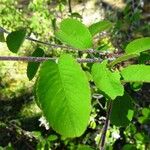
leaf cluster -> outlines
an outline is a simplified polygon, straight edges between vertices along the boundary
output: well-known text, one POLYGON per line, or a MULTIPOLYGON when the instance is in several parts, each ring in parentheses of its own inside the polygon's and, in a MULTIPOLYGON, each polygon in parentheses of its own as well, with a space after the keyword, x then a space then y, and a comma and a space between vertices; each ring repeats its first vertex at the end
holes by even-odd
MULTIPOLYGON (((40 68, 36 82, 35 89, 36 100, 43 113, 51 127, 58 133, 65 137, 77 137, 82 135, 85 131, 89 123, 90 116, 91 110, 91 100, 92 94, 89 82, 84 70, 81 66, 71 54, 63 54, 55 61, 46 61, 41 64, 36 62, 29 62, 27 69, 27 75, 30 81, 33 79, 39 67, 40 68)), ((95 63, 90 67, 89 72, 92 81, 97 90, 104 96, 107 102, 112 102, 112 110, 110 117, 111 124, 118 126, 127 126, 131 121, 134 115, 134 109, 133 100, 131 96, 126 92, 124 86, 128 83, 150 83, 150 65, 140 64, 129 65, 125 67, 117 68, 116 65, 122 62, 132 58, 139 57, 145 51, 150 49, 150 37, 144 37, 139 39, 134 40, 127 45, 124 51, 124 54, 116 59, 110 62, 107 59, 102 61, 101 63, 95 63)), ((75 19, 68 18, 63 20, 60 25, 60 28, 56 32, 55 36, 61 42, 68 45, 75 49, 79 49, 83 51, 89 48, 93 48, 93 37, 100 32, 109 28, 114 25, 108 21, 101 21, 88 27, 87 27, 79 21, 75 19)), ((26 31, 23 29, 19 29, 19 30, 12 32, 7 36, 6 41, 8 47, 11 52, 16 53, 20 50, 19 49, 26 37, 26 31)), ((33 53, 32 56, 37 57, 44 57, 44 52, 41 48, 37 48, 33 53)), ((2 37, 0 41, 4 41, 2 37)))

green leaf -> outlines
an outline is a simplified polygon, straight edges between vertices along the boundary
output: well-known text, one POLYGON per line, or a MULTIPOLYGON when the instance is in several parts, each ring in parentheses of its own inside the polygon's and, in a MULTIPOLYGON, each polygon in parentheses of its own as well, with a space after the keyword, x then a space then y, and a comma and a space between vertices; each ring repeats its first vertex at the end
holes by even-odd
POLYGON ((112 28, 112 23, 110 21, 106 20, 102 21, 95 23, 90 26, 89 25, 89 30, 92 35, 92 36, 96 35, 96 34, 101 32, 105 30, 110 28, 111 26, 112 28))
POLYGON ((150 37, 146 37, 142 38, 134 40, 127 45, 125 51, 127 54, 135 53, 139 53, 143 51, 149 50, 150 48, 150 37))
POLYGON ((150 116, 150 108, 143 108, 142 110, 142 114, 147 117, 150 116))
MULTIPOLYGON (((40 63, 41 62, 29 62, 27 68, 27 76, 29 80, 32 80, 34 77, 39 67, 40 63)), ((44 52, 41 48, 37 48, 33 53, 32 56, 35 57, 43 57, 44 56, 44 52)))
POLYGON ((55 34, 58 39, 62 42, 67 44, 75 48, 84 49, 82 50, 89 48, 91 48, 93 44, 92 43, 92 37, 87 27, 83 24, 77 20, 73 19, 66 19, 62 21, 60 25, 60 30, 55 33, 57 34, 55 34))
POLYGON ((0 31, 0 42, 5 42, 4 32, 0 31))
POLYGON ((109 63, 109 67, 111 68, 117 64, 130 59, 140 56, 137 54, 126 54, 124 55, 123 55, 117 58, 113 61, 109 63))
POLYGON ((23 27, 22 29, 20 29, 16 31, 12 32, 7 36, 6 40, 7 46, 11 52, 16 53, 17 53, 20 47, 24 41, 26 36, 26 31, 23 27))
POLYGON ((77 150, 95 150, 92 148, 88 145, 80 145, 82 144, 78 145, 77 150))
POLYGON ((85 131, 88 124, 89 119, 90 115, 90 90, 89 86, 88 81, 85 74, 78 63, 69 55, 65 54, 67 55, 62 55, 58 61, 58 63, 56 63, 52 61, 47 61, 42 64, 39 74, 39 78, 37 84, 36 90, 36 94, 38 98, 38 101, 41 105, 41 107, 46 118, 52 128, 57 132, 65 137, 76 137, 81 135, 85 131))
POLYGON ((131 97, 126 93, 125 92, 124 96, 120 97, 117 97, 115 101, 113 101, 112 109, 110 117, 110 120, 113 125, 120 126, 127 126, 129 124, 133 117, 133 113, 134 114, 132 101, 133 101, 131 97))
POLYGON ((137 150, 135 145, 131 144, 127 144, 123 146, 122 150, 137 150))
POLYGON ((143 108, 142 111, 142 116, 138 117, 138 121, 142 124, 144 124, 150 122, 150 108, 143 108))
POLYGON ((122 68, 121 74, 123 78, 124 81, 127 82, 150 82, 150 66, 146 65, 131 65, 127 67, 123 69, 122 68))
POLYGON ((110 98, 113 100, 114 99, 118 96, 122 96, 124 92, 124 89, 120 81, 120 76, 119 72, 115 71, 117 72, 112 72, 108 69, 106 65, 107 65, 107 61, 103 61, 101 64, 97 63, 95 63, 92 67, 92 73, 93 79, 97 87, 98 88, 103 92, 110 98))
POLYGON ((41 103, 40 103, 36 93, 38 81, 38 77, 37 76, 33 89, 33 93, 35 97, 35 101, 37 105, 41 110, 42 108, 41 107, 41 103))
POLYGON ((58 139, 58 136, 56 135, 51 135, 49 136, 48 136, 47 140, 51 142, 52 141, 54 141, 58 139))
POLYGON ((141 90, 141 89, 143 85, 143 83, 139 82, 133 82, 129 84, 131 85, 130 86, 132 90, 137 92, 137 91, 141 90))
POLYGON ((139 141, 143 143, 149 143, 149 139, 150 140, 148 135, 147 135, 143 132, 139 132, 135 134, 134 137, 136 141, 139 141))

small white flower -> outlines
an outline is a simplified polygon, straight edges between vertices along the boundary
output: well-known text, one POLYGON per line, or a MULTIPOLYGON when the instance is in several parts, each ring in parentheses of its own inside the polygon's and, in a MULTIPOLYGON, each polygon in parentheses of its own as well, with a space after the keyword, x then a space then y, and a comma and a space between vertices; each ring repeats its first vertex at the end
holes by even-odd
POLYGON ((40 121, 40 125, 38 126, 44 126, 46 130, 49 130, 50 126, 49 128, 49 124, 43 115, 39 120, 40 121))
POLYGON ((119 139, 120 137, 119 133, 116 132, 112 132, 112 137, 116 139, 119 139))
POLYGON ((116 59, 115 57, 111 57, 107 59, 110 61, 112 61, 116 59))

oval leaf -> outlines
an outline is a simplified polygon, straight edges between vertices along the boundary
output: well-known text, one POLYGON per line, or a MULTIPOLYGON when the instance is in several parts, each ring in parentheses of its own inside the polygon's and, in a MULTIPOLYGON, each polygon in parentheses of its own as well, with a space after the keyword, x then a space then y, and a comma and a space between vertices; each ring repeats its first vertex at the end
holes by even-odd
POLYGON ((131 65, 127 67, 123 69, 122 68, 121 74, 123 78, 124 81, 127 82, 148 82, 149 84, 150 80, 150 66, 146 65, 131 65))
POLYGON ((117 97, 113 102, 112 109, 110 117, 110 120, 113 125, 120 126, 127 126, 130 122, 132 120, 133 114, 134 114, 132 101, 133 101, 131 97, 126 93, 125 92, 124 96, 120 97, 117 97))
POLYGON ((107 61, 103 61, 101 64, 97 63, 95 63, 92 67, 92 73, 93 79, 97 87, 98 88, 107 95, 107 96, 113 100, 114 99, 118 96, 122 96, 124 92, 123 86, 122 85, 120 81, 120 76, 119 72, 112 72, 108 69, 106 65, 107 65, 107 61))
POLYGON ((134 53, 139 53, 143 51, 149 50, 150 48, 150 37, 145 37, 143 38, 142 38, 134 40, 127 45, 125 51, 125 52, 129 54, 134 53))
POLYGON ((112 23, 110 21, 106 20, 102 21, 95 23, 90 26, 89 25, 89 30, 92 35, 92 36, 96 35, 96 34, 101 32, 105 30, 110 28, 111 26, 112 28, 112 23))
POLYGON ((7 37, 6 40, 7 46, 11 52, 16 53, 17 53, 20 47, 24 41, 26 36, 26 30, 25 29, 21 29, 10 33, 7 37))
POLYGON ((60 30, 55 34, 58 39, 62 42, 67 44, 75 48, 84 49, 91 48, 92 46, 92 37, 87 27, 83 24, 77 20, 73 19, 66 19, 62 21, 60 25, 60 30))
POLYGON ((82 70, 80 66, 71 56, 67 55, 62 55, 59 60, 57 65, 55 62, 49 61, 44 62, 40 69, 38 82, 37 83, 36 94, 38 98, 38 102, 40 103, 45 116, 46 116, 47 120, 55 131, 66 137, 76 137, 81 135, 85 130, 87 126, 89 120, 90 112, 90 90, 88 82, 85 74, 82 70))
MULTIPOLYGON (((27 76, 29 80, 32 80, 34 77, 39 67, 40 63, 41 62, 29 62, 27 66, 27 76)), ((33 53, 32 56, 35 57, 43 57, 44 56, 44 52, 41 48, 37 48, 33 53)))

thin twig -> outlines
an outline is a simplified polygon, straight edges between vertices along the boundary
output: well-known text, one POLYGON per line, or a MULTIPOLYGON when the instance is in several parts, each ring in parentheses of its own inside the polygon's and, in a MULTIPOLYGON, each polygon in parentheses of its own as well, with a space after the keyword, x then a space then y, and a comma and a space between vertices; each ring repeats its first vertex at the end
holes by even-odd
POLYGON ((102 150, 104 150, 105 143, 107 130, 108 129, 110 116, 112 107, 112 101, 110 101, 108 105, 107 113, 105 122, 101 136, 100 141, 100 145, 99 149, 102 150))
MULTIPOLYGON (((20 135, 19 133, 20 139, 24 137, 22 136, 27 136, 27 132, 28 131, 23 130, 22 128, 17 125, 13 123, 7 123, 10 125, 7 127, 9 131, 10 129, 11 133, 13 130, 13 133, 15 129, 15 133, 17 129, 19 129, 21 133, 20 135), (10 126, 10 127, 9 128, 9 126, 10 126)), ((34 149, 25 139, 24 142, 26 145, 30 150, 34 150, 34 149)), ((32 139, 33 138, 35 137, 31 134, 30 135, 32 139)), ((27 137, 29 138, 30 138, 30 137, 27 137)), ((29 133, 28 135, 29 136, 29 133)), ((19 139, 18 140, 19 142, 19 139)), ((16 143, 17 143, 17 142, 16 141, 16 143)))
POLYGON ((68 6, 70 15, 72 13, 71 0, 68 0, 68 6))
MULTIPOLYGON (((42 44, 56 48, 66 49, 68 51, 79 51, 83 53, 97 53, 101 56, 109 56, 110 54, 113 55, 111 54, 115 55, 112 53, 111 53, 108 51, 100 52, 102 51, 91 49, 87 49, 83 50, 76 48, 71 47, 63 45, 49 43, 49 42, 42 41, 32 38, 28 36, 26 36, 27 41, 28 40, 42 44)), ((3 32, 7 34, 8 34, 12 33, 8 31, 1 27, 0 28, 0 32, 3 32)))
MULTIPOLYGON (((41 62, 49 60, 55 61, 57 59, 55 56, 54 58, 50 57, 35 57, 25 56, 21 57, 17 56, 0 56, 0 61, 19 61, 34 62, 41 62)), ((81 59, 83 58, 77 58, 77 61, 80 63, 87 63, 100 62, 103 60, 99 58, 100 59, 96 58, 93 59, 89 58, 81 59)))

